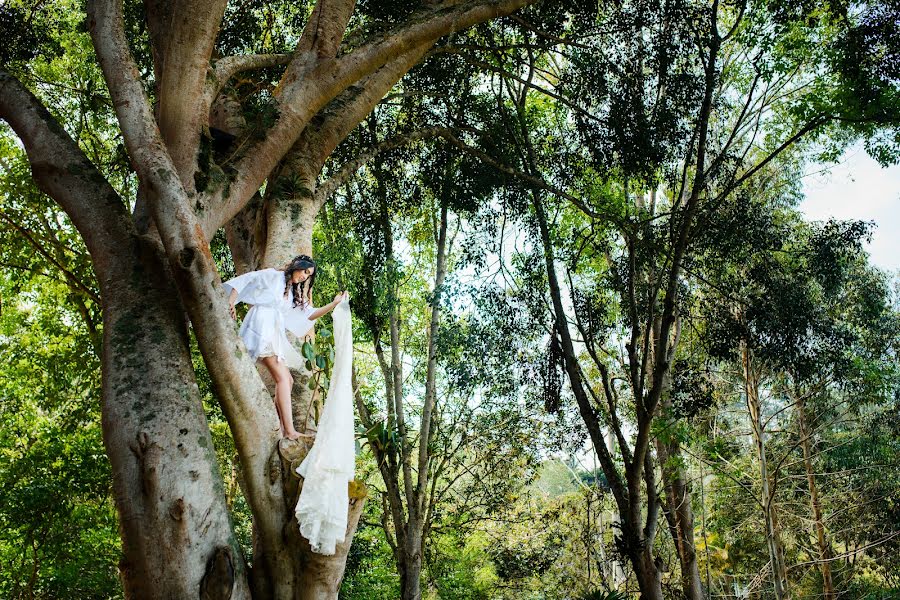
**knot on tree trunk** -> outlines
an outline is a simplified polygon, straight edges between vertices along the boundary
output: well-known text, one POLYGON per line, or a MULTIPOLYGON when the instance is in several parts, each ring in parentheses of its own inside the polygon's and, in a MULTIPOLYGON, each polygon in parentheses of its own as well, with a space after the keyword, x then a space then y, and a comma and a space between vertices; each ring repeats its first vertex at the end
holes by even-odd
POLYGON ((137 459, 141 478, 141 490, 148 497, 154 496, 157 486, 157 469, 160 459, 160 449, 158 445, 152 442, 149 435, 146 431, 140 431, 136 437, 136 440, 129 445, 131 451, 137 459))
POLYGON ((183 269, 188 270, 191 266, 195 258, 196 254, 196 249, 192 247, 186 247, 179 252, 178 257, 179 264, 183 269))
POLYGON ((200 600, 227 600, 231 599, 234 582, 234 567, 230 548, 226 546, 219 546, 208 559, 205 573, 200 583, 200 600))
POLYGON ((169 510, 169 514, 172 519, 176 521, 180 521, 183 519, 186 507, 185 503, 183 498, 177 498, 170 506, 169 510))

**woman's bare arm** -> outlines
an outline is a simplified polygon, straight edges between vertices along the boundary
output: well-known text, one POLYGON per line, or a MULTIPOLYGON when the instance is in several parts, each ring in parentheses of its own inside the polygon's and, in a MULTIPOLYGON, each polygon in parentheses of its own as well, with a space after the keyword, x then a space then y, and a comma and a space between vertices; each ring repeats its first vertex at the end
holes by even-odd
POLYGON ((317 309, 307 317, 312 321, 313 321, 325 315, 336 307, 344 299, 346 292, 339 292, 331 303, 317 309))

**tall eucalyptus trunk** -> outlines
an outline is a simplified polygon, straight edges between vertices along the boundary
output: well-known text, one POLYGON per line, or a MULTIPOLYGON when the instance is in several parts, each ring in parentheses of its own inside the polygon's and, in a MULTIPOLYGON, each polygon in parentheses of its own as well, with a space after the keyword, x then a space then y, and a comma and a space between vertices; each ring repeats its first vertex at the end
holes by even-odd
POLYGON ((674 524, 673 538, 678 554, 681 571, 682 592, 687 600, 703 600, 705 596, 699 573, 696 549, 694 541, 694 522, 690 482, 685 469, 684 458, 679 440, 666 440, 656 439, 657 454, 661 467, 661 476, 664 486, 666 501, 666 507, 674 524))
POLYGON ((801 393, 797 398, 796 407, 799 429, 810 498, 811 510, 815 524, 817 541, 820 557, 818 566, 823 576, 823 594, 826 600, 832 600, 836 598, 831 570, 832 550, 826 534, 820 499, 817 488, 812 460, 813 449, 811 440, 812 432, 807 421, 805 400, 801 393))
POLYGON ((762 419, 759 395, 759 376, 752 363, 751 352, 746 343, 742 343, 741 352, 742 357, 745 398, 749 414, 755 451, 760 471, 761 498, 760 503, 763 513, 766 534, 765 534, 773 580, 774 593, 778 600, 786 600, 790 598, 784 554, 768 466, 765 442, 765 431, 762 419))

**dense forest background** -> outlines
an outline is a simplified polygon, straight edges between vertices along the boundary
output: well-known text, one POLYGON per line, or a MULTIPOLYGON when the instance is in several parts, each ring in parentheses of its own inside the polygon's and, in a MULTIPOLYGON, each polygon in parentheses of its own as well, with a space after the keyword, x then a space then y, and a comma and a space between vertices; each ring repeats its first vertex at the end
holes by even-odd
MULTIPOLYGON (((544 1, 439 39, 333 149, 311 189, 285 158, 253 201, 314 196, 319 208, 311 230, 319 303, 346 288, 353 298, 358 457, 357 477, 368 493, 346 561, 339 598, 555 599, 673 598, 900 598, 900 279, 871 265, 863 247, 874 224, 851 221, 807 222, 798 210, 804 173, 834 163, 850 145, 860 145, 884 166, 900 160, 900 8, 890 0, 866 3, 765 1, 628 0, 596 3, 544 1)), ((35 182, 36 167, 13 126, 0 127, 0 598, 121 598, 122 541, 100 416, 104 325, 96 263, 68 215, 35 182)), ((0 4, 1 68, 37 98, 133 211, 144 184, 123 138, 80 0, 11 1, 0 4)), ((273 57, 225 81, 201 136, 194 187, 213 187, 278 120, 281 73, 316 3, 248 2, 227 5, 212 57, 248 54, 273 57)), ((254 563, 254 522, 235 439, 193 328, 188 344, 235 538, 248 564, 254 563)), ((344 38, 348 47, 417 15, 415 2, 359 3, 344 38)), ((157 92, 151 36, 142 3, 125 0, 124 31, 152 105, 157 92)), ((305 350, 311 414, 320 411, 331 362, 327 318, 305 350)), ((235 252, 234 230, 222 226, 208 244, 222 280, 261 264, 235 252)))

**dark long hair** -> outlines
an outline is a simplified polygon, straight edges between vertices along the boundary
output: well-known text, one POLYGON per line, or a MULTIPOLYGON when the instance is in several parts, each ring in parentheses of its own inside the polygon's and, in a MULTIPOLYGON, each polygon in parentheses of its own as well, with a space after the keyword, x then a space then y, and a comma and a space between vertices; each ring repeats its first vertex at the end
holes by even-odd
POLYGON ((303 307, 311 304, 311 295, 317 272, 317 266, 314 260, 308 255, 299 255, 292 260, 284 269, 285 279, 285 293, 289 288, 292 290, 294 307, 303 307), (292 283, 292 275, 294 271, 307 269, 305 268, 313 268, 313 272, 305 281, 298 283, 292 283))

